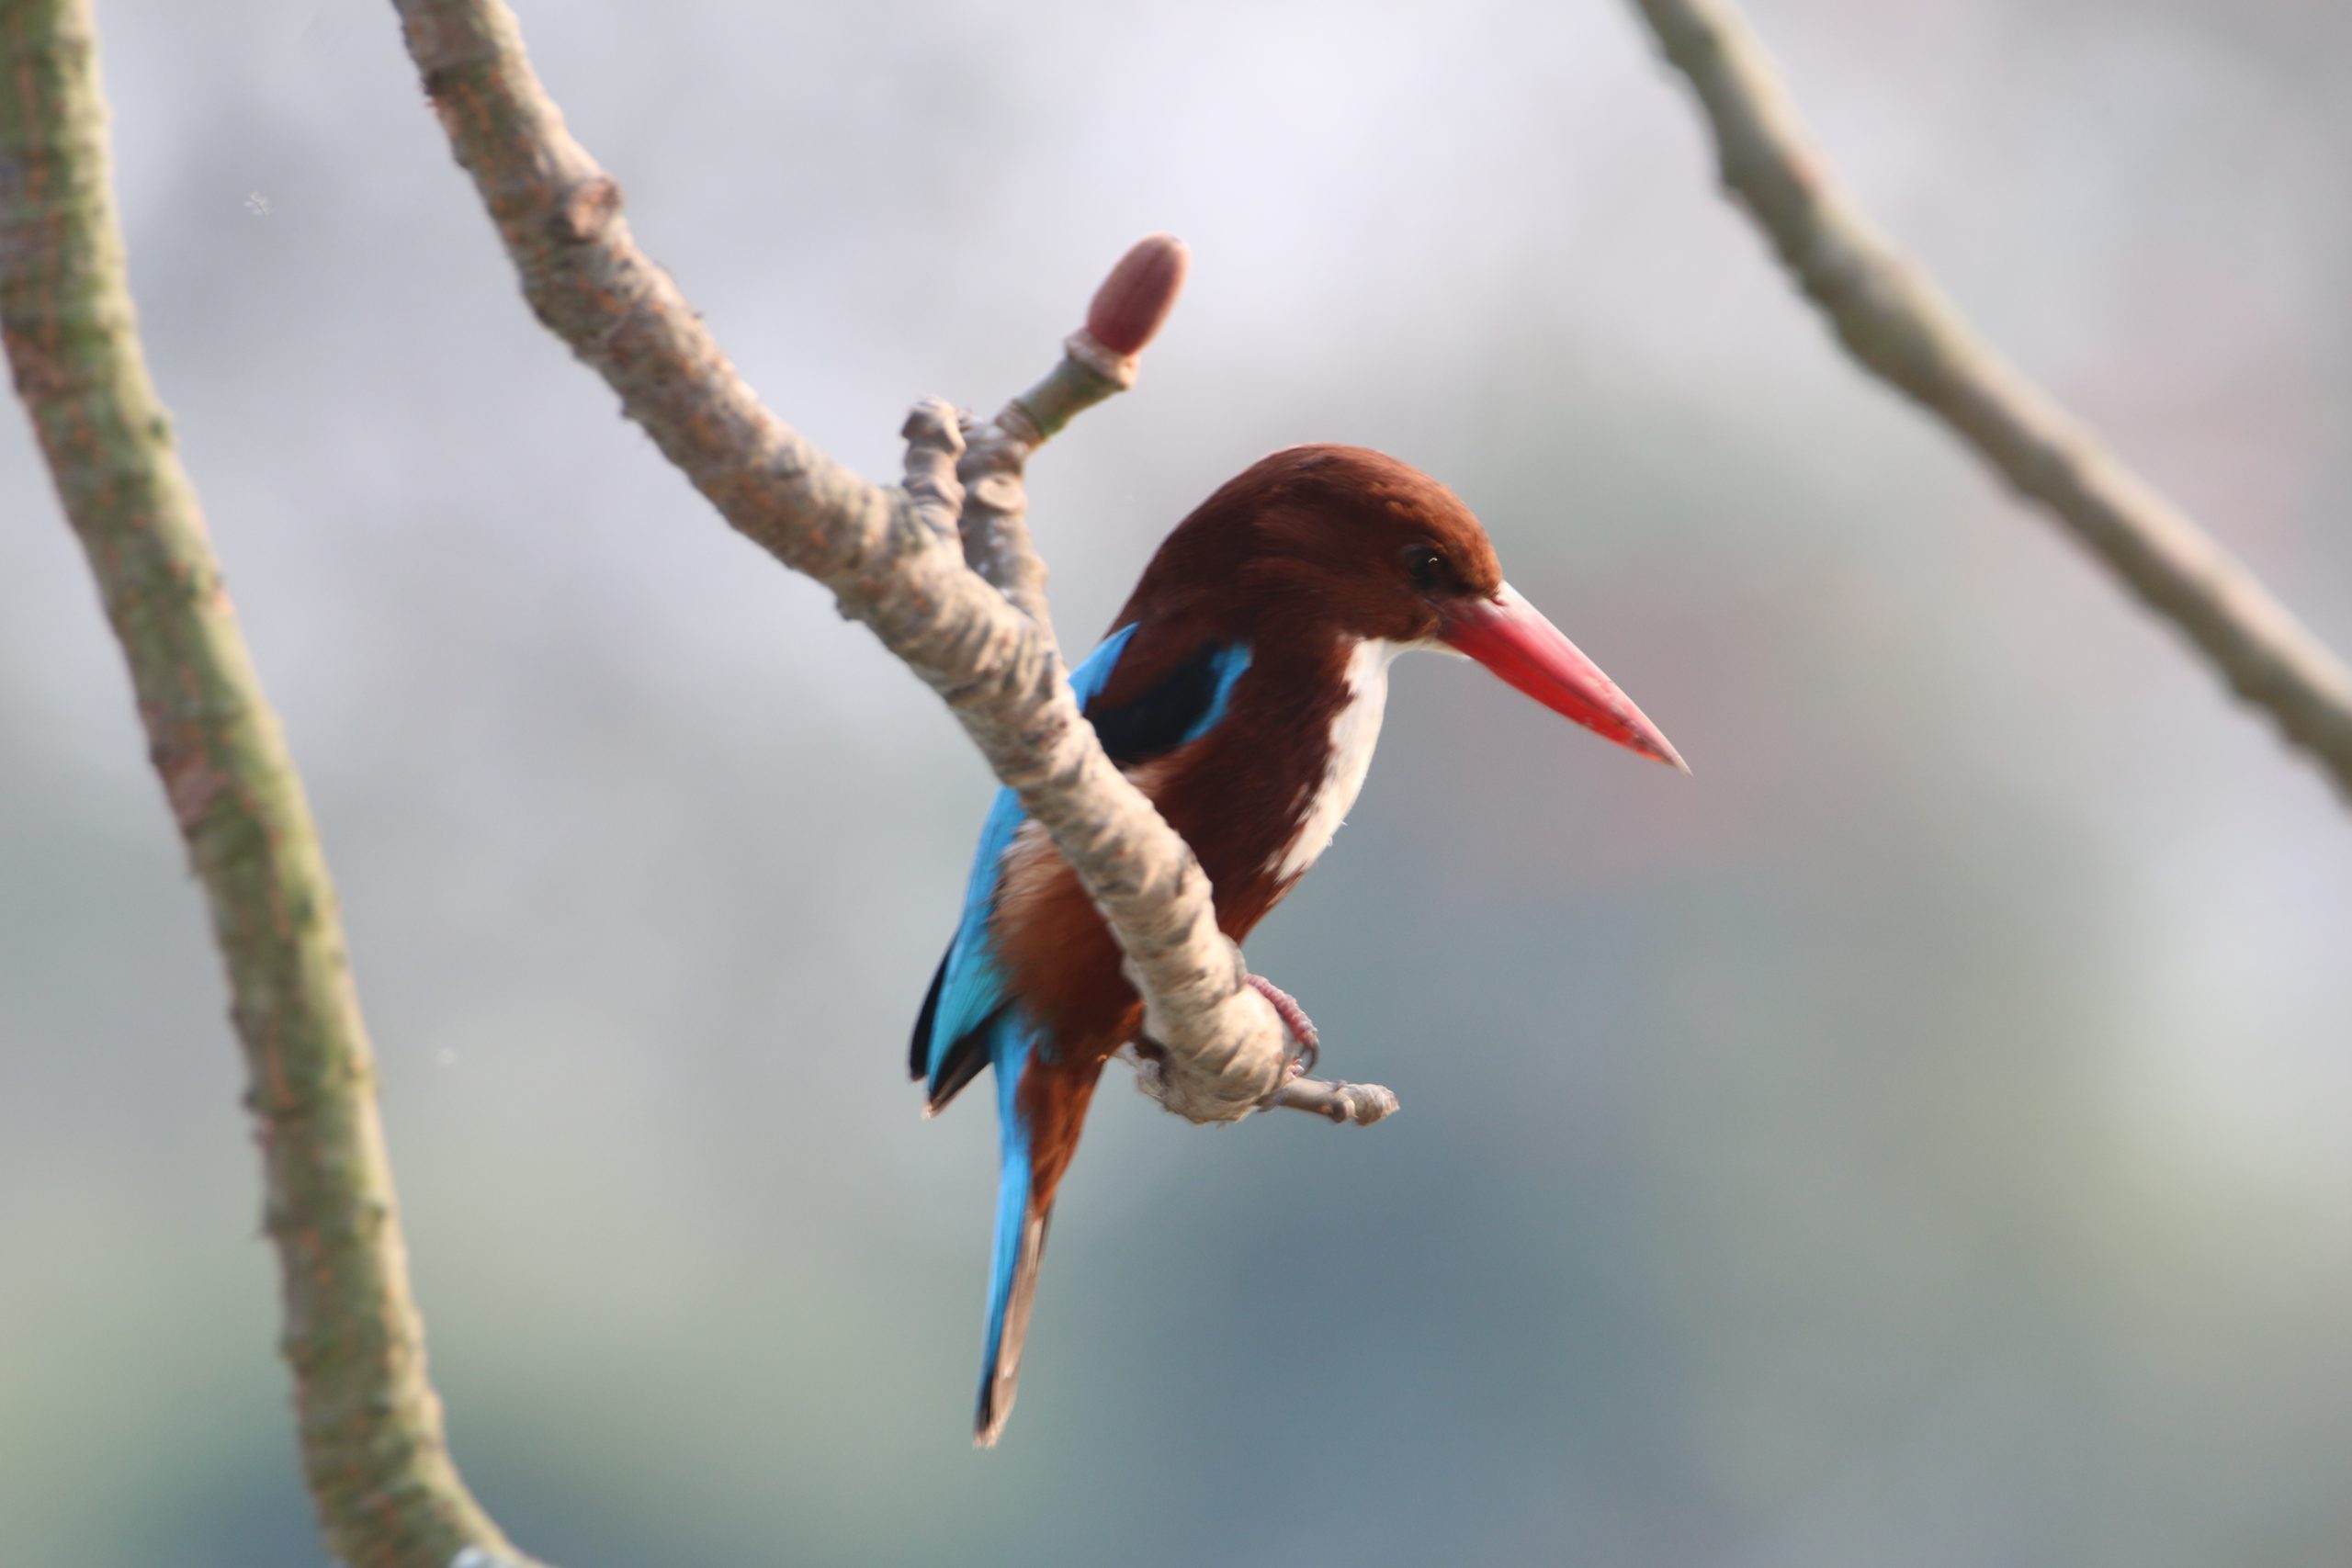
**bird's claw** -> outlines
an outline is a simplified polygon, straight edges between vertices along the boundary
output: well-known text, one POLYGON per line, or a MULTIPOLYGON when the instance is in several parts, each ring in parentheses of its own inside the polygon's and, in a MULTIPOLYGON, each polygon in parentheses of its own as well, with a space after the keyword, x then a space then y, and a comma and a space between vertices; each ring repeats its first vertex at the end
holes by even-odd
POLYGON ((1319 1037, 1312 1022, 1295 998, 1263 976, 1253 973, 1247 976, 1248 981, 1271 1005, 1296 1045, 1289 1064, 1288 1077, 1296 1078, 1311 1074, 1319 1058, 1319 1037))

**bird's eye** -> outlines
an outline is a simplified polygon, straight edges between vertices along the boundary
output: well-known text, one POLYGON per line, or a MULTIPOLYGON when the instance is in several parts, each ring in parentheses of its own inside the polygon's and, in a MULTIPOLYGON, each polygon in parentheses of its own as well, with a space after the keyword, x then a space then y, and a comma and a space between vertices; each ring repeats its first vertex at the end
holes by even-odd
POLYGON ((1424 589, 1434 589, 1442 584, 1446 575, 1446 563, 1442 554, 1425 543, 1407 547, 1402 556, 1404 565, 1415 585, 1424 589))

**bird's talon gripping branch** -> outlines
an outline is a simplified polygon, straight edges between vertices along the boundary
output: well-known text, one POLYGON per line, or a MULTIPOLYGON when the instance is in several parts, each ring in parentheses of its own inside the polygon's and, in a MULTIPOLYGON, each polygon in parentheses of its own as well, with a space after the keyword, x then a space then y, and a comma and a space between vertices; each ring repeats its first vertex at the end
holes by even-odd
POLYGON ((1290 1062, 1288 1077, 1295 1080, 1312 1073, 1319 1059, 1319 1036, 1314 1025, 1295 998, 1262 976, 1251 972, 1246 978, 1249 984, 1268 1000, 1296 1046, 1290 1062))

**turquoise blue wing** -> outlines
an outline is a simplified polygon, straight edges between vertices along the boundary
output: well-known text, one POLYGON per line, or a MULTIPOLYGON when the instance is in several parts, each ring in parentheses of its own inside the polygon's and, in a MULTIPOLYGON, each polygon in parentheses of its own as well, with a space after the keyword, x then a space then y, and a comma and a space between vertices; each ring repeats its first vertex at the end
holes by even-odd
MULTIPOLYGON (((910 1068, 912 1078, 929 1080, 928 1100, 934 1110, 944 1105, 989 1063, 990 1034, 1004 1022, 1008 1001, 1006 978, 989 928, 1004 856, 1026 816, 1013 790, 1000 788, 985 821, 970 871, 958 928, 932 983, 910 1042, 910 1068)), ((1136 629, 1132 625, 1109 637, 1072 674, 1069 680, 1082 711, 1103 690, 1136 629)))

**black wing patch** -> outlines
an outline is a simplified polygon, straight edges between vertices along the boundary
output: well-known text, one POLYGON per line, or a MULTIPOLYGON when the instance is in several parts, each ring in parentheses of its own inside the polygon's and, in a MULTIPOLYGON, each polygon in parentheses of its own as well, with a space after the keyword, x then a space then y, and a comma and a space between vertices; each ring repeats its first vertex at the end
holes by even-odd
POLYGON ((943 956, 924 998, 912 1036, 910 1059, 910 1079, 921 1081, 928 1076, 931 1038, 952 951, 952 945, 948 955, 943 956))
POLYGON ((1206 644, 1137 695, 1114 707, 1099 695, 1084 710, 1113 763, 1125 767, 1164 755, 1208 732, 1225 715, 1233 686, 1250 663, 1250 648, 1239 644, 1206 644))
POLYGON ((926 1102, 932 1113, 938 1113, 990 1063, 989 1037, 1004 1020, 1005 1009, 1001 1009, 953 1043, 943 1057, 939 1069, 928 1087, 926 1102))
POLYGON ((933 1114, 943 1108, 989 1064, 989 1033, 1001 1020, 1004 1009, 1000 1007, 950 1044, 942 1055, 936 1074, 930 1072, 929 1054, 949 958, 944 957, 927 993, 911 1037, 910 1058, 910 1077, 919 1082, 928 1077, 927 1104, 933 1114))

